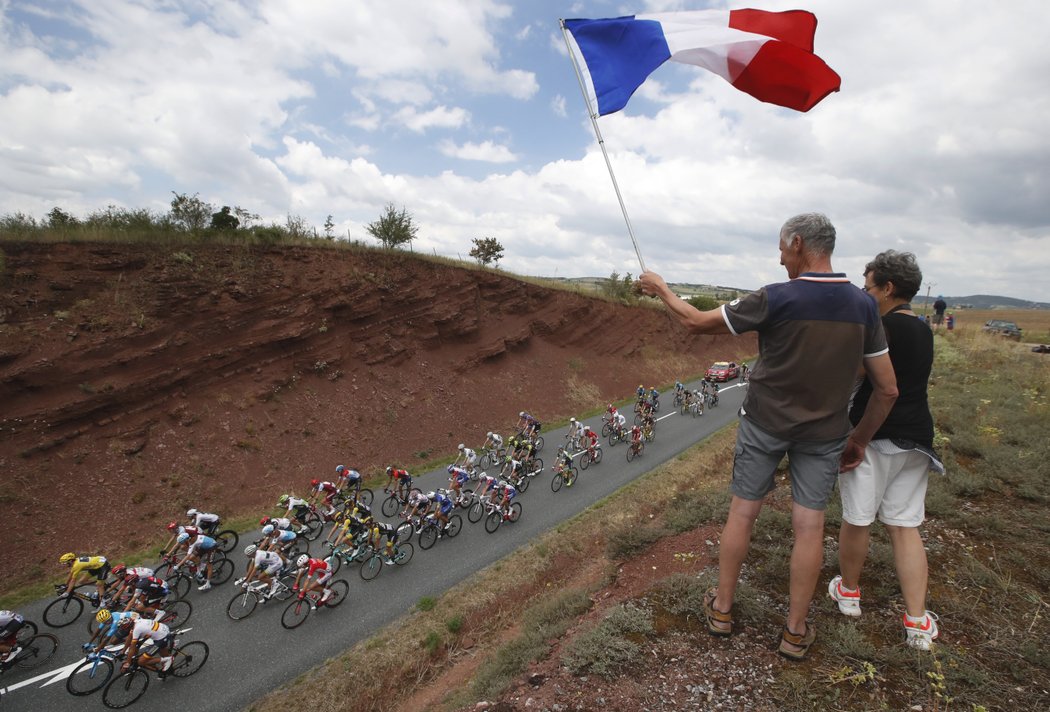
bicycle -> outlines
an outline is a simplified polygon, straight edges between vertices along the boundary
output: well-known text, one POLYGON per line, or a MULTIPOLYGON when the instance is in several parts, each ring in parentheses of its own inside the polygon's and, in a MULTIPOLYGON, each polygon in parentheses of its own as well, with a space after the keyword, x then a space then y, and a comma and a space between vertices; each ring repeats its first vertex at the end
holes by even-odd
POLYGON ((358 502, 367 507, 371 507, 374 497, 374 493, 371 489, 361 487, 360 484, 349 490, 343 490, 338 493, 333 501, 333 505, 339 508, 351 507, 358 502))
POLYGON ((374 553, 371 545, 366 541, 367 537, 367 533, 362 533, 352 546, 348 547, 341 545, 332 551, 328 559, 333 568, 333 574, 337 573, 343 564, 350 565, 368 560, 374 553))
POLYGON ((631 442, 631 444, 627 451, 626 456, 627 461, 630 462, 636 457, 641 455, 644 449, 645 441, 631 442))
MULTIPOLYGON (((161 617, 157 620, 172 629, 181 628, 188 621, 192 614, 193 606, 189 601, 181 599, 173 599, 147 607, 161 612, 161 617)), ((99 624, 93 615, 88 622, 88 633, 93 635, 101 628, 109 627, 109 623, 99 624)), ((123 610, 125 606, 114 604, 111 610, 123 610)), ((152 619, 152 615, 142 614, 152 619)))
MULTIPOLYGON (((373 552, 372 556, 364 562, 359 570, 362 579, 369 581, 377 577, 382 570, 385 556, 381 555, 377 552, 373 552)), ((399 542, 392 547, 394 552, 392 559, 395 565, 402 566, 408 563, 411 559, 414 553, 414 548, 412 544, 399 542)))
MULTIPOLYGON (((129 668, 113 679, 106 685, 103 695, 103 704, 112 709, 121 709, 134 703, 144 694, 149 685, 150 676, 147 670, 138 664, 138 655, 129 668)), ((199 671, 207 661, 210 651, 206 643, 202 641, 191 641, 175 648, 172 652, 173 660, 170 669, 163 673, 157 672, 158 678, 163 679, 169 675, 179 678, 189 677, 199 671)), ((176 635, 183 632, 179 630, 176 635)))
POLYGON ((94 584, 84 584, 69 592, 68 593, 64 584, 55 584, 55 590, 59 597, 48 605, 43 614, 44 623, 53 628, 61 628, 72 624, 78 619, 84 608, 85 601, 96 609, 100 603, 95 596, 97 592, 94 584), (79 589, 90 589, 91 593, 85 593, 79 589))
POLYGON ((226 553, 233 551, 237 546, 239 542, 239 537, 236 531, 229 529, 214 533, 221 522, 215 522, 209 525, 203 525, 201 529, 203 533, 217 541, 220 550, 226 553))
MULTIPOLYGON (((187 561, 185 565, 189 573, 185 571, 177 564, 169 565, 169 573, 165 581, 176 600, 184 599, 194 584, 200 582, 207 568, 207 563, 203 561, 198 564, 187 561)), ((233 576, 235 566, 233 562, 221 552, 216 552, 222 557, 212 562, 211 576, 208 580, 215 586, 225 583, 233 576)))
POLYGON ((16 636, 20 650, 13 659, 0 663, 0 675, 13 667, 25 669, 34 668, 49 661, 54 655, 59 644, 57 637, 51 634, 45 633, 22 637, 16 636))
POLYGON ((302 592, 292 601, 288 605, 282 613, 281 621, 282 627, 290 630, 296 628, 304 622, 311 612, 320 607, 334 608, 340 605, 348 595, 349 583, 345 580, 341 579, 331 583, 329 587, 332 591, 332 595, 322 603, 321 598, 323 593, 318 591, 302 592))
POLYGON ((677 408, 683 404, 684 398, 684 394, 680 391, 676 390, 673 397, 673 407, 677 408))
POLYGON ((446 535, 450 538, 456 537, 462 528, 462 518, 457 514, 453 514, 449 516, 447 524, 441 526, 433 515, 428 515, 425 520, 419 533, 418 542, 421 549, 427 550, 433 546, 441 535, 446 535))
POLYGON ((241 584, 242 590, 229 601, 226 611, 229 618, 236 621, 242 620, 251 615, 260 603, 264 603, 272 598, 281 601, 287 600, 293 594, 290 585, 293 579, 290 571, 281 571, 275 579, 277 584, 272 593, 270 585, 265 582, 257 581, 241 584))
POLYGON ((646 442, 652 442, 655 438, 655 424, 651 424, 642 427, 642 433, 643 437, 646 442))
POLYGON ((612 430, 608 437, 610 447, 614 447, 618 442, 627 442, 629 436, 629 432, 626 427, 618 426, 612 430))
POLYGON ((112 645, 95 652, 89 642, 83 646, 86 652, 85 661, 72 670, 66 681, 66 688, 69 693, 75 696, 87 696, 105 687, 112 677, 115 669, 115 662, 121 658, 116 653, 123 649, 123 644, 112 645))
POLYGON ((498 530, 503 521, 516 522, 520 518, 522 510, 522 505, 518 502, 513 502, 506 508, 494 505, 485 522, 485 528, 486 532, 491 534, 498 530))
POLYGON ((399 511, 406 506, 413 493, 422 491, 417 487, 411 487, 407 496, 402 497, 397 489, 393 490, 384 487, 384 492, 388 494, 381 506, 381 512, 388 517, 393 517, 399 511))
MULTIPOLYGON (((555 472, 551 482, 551 487, 552 491, 556 492, 560 490, 563 484, 570 488, 575 482, 579 474, 579 470, 575 467, 571 465, 567 466, 560 462, 555 467, 555 472)), ((585 452, 583 458, 588 460, 589 454, 585 452)))
MULTIPOLYGON (((506 452, 504 448, 490 447, 483 449, 475 472, 478 470, 485 470, 489 468, 498 468, 502 467, 506 459, 506 452)), ((476 481, 477 477, 472 474, 472 478, 476 481)))
POLYGON ((517 490, 523 493, 526 491, 532 478, 541 472, 543 467, 542 460, 534 459, 533 469, 525 469, 523 465, 523 471, 516 477, 511 482, 517 490))
POLYGON ((579 463, 580 470, 585 470, 592 464, 598 464, 602 461, 603 452, 601 448, 600 443, 596 443, 594 447, 583 451, 579 463))

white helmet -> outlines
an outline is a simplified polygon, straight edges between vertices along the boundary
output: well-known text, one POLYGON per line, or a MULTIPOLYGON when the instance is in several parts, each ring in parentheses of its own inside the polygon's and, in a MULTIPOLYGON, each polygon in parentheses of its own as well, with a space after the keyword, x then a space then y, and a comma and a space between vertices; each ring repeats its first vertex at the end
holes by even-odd
POLYGON ((461 451, 462 451, 466 448, 465 447, 464 443, 460 443, 458 446, 458 450, 461 451))
POLYGON ((194 508, 190 508, 185 514, 189 517, 193 517, 197 515, 198 514, 198 510, 194 508))
POLYGON ((268 536, 274 532, 275 528, 272 524, 268 524, 262 528, 261 532, 264 536, 268 536))
POLYGON ((186 532, 182 532, 176 537, 176 542, 180 544, 186 542, 189 538, 189 534, 186 532))
POLYGON ((308 564, 309 560, 309 556, 307 554, 303 554, 298 557, 297 562, 297 567, 302 568, 308 564))
POLYGON ((258 549, 255 544, 251 544, 244 549, 244 555, 250 557, 255 554, 258 549))
POLYGON ((575 423, 576 421, 577 420, 573 417, 570 418, 570 423, 575 423))
POLYGON ((522 418, 525 416, 525 412, 523 411, 519 413, 519 417, 523 417, 522 418))

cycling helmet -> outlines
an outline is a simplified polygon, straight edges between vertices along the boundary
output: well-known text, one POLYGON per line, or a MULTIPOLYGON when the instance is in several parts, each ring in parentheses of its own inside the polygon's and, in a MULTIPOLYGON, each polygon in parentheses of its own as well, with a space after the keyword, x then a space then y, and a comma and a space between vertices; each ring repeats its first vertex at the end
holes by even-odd
POLYGON ((176 537, 176 542, 180 544, 186 542, 189 538, 189 534, 186 532, 182 532, 176 537))
POLYGON ((386 469, 386 474, 388 475, 392 475, 394 469, 392 466, 388 466, 386 469))
POLYGON ((311 486, 315 488, 319 486, 320 482, 320 480, 316 479, 312 479, 311 482, 311 486))
POLYGON ((455 469, 455 467, 452 463, 447 466, 447 472, 450 474, 454 473, 455 469))
POLYGON ((304 568, 309 562, 309 557, 307 554, 303 554, 298 557, 296 564, 300 568, 304 568))
POLYGON ((139 620, 139 614, 136 612, 130 612, 129 614, 122 617, 118 623, 118 627, 123 628, 129 627, 139 620))
POLYGON ((487 438, 492 438, 493 436, 493 432, 489 431, 487 434, 487 438))
POLYGON ((570 418, 570 423, 575 423, 576 421, 577 420, 573 417, 570 418))
POLYGON ((260 519, 260 526, 264 526, 270 522, 270 518, 268 517, 264 517, 260 519))
POLYGON ((194 508, 190 508, 186 513, 187 518, 188 517, 194 517, 198 514, 198 510, 194 508))
POLYGON ((259 548, 255 544, 251 544, 244 549, 244 554, 249 557, 253 556, 259 548))
POLYGON ((123 564, 118 564, 111 569, 112 574, 117 578, 121 578, 125 574, 126 570, 126 566, 123 564))
POLYGON ((343 465, 338 465, 335 469, 335 471, 337 475, 341 475, 346 469, 347 468, 343 465))
POLYGON ((101 624, 104 624, 108 622, 112 619, 112 615, 109 609, 105 608, 101 608, 97 613, 95 617, 96 621, 101 624))
POLYGON ((69 564, 73 562, 76 558, 75 554, 71 552, 68 552, 61 555, 59 559, 60 563, 69 564))
POLYGON ((269 524, 263 527, 261 532, 264 536, 268 536, 274 532, 275 528, 272 524, 269 524))
POLYGON ((523 411, 519 413, 519 417, 521 418, 525 417, 525 412, 523 411))
POLYGON ((431 491, 425 494, 428 499, 432 499, 435 498, 437 493, 435 491, 431 491))
POLYGON ((289 495, 287 494, 283 494, 279 497, 278 501, 278 505, 281 506, 286 505, 289 499, 289 495))
POLYGON ((178 523, 173 521, 169 523, 166 527, 168 531, 175 531, 179 527, 178 523))

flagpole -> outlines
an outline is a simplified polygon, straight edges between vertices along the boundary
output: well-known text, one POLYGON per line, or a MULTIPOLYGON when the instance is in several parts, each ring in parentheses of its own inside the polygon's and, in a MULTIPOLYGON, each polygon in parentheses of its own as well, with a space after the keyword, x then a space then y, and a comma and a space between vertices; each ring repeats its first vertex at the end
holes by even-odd
POLYGON ((646 271, 645 265, 616 179, 613 170, 597 121, 598 114, 593 110, 591 104, 576 56, 569 41, 568 32, 563 19, 559 19, 567 49, 574 68, 594 131, 608 170, 634 249, 642 271, 646 271))

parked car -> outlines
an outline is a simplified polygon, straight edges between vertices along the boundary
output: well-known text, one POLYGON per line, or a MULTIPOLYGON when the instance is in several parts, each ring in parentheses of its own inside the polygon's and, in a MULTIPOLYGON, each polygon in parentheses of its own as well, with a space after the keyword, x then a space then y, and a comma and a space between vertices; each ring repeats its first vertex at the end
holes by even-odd
POLYGON ((705 379, 711 381, 725 382, 738 377, 739 373, 739 368, 737 364, 733 362, 715 362, 712 366, 708 368, 705 375, 705 379))
POLYGON ((1016 341, 1020 341, 1022 337, 1022 329, 1018 327, 1016 323, 1011 321, 993 319, 986 322, 982 328, 983 331, 999 335, 1016 341))
POLYGON ((1032 351, 1038 353, 1050 353, 1050 345, 1045 344, 1041 344, 1032 347, 1032 351))

